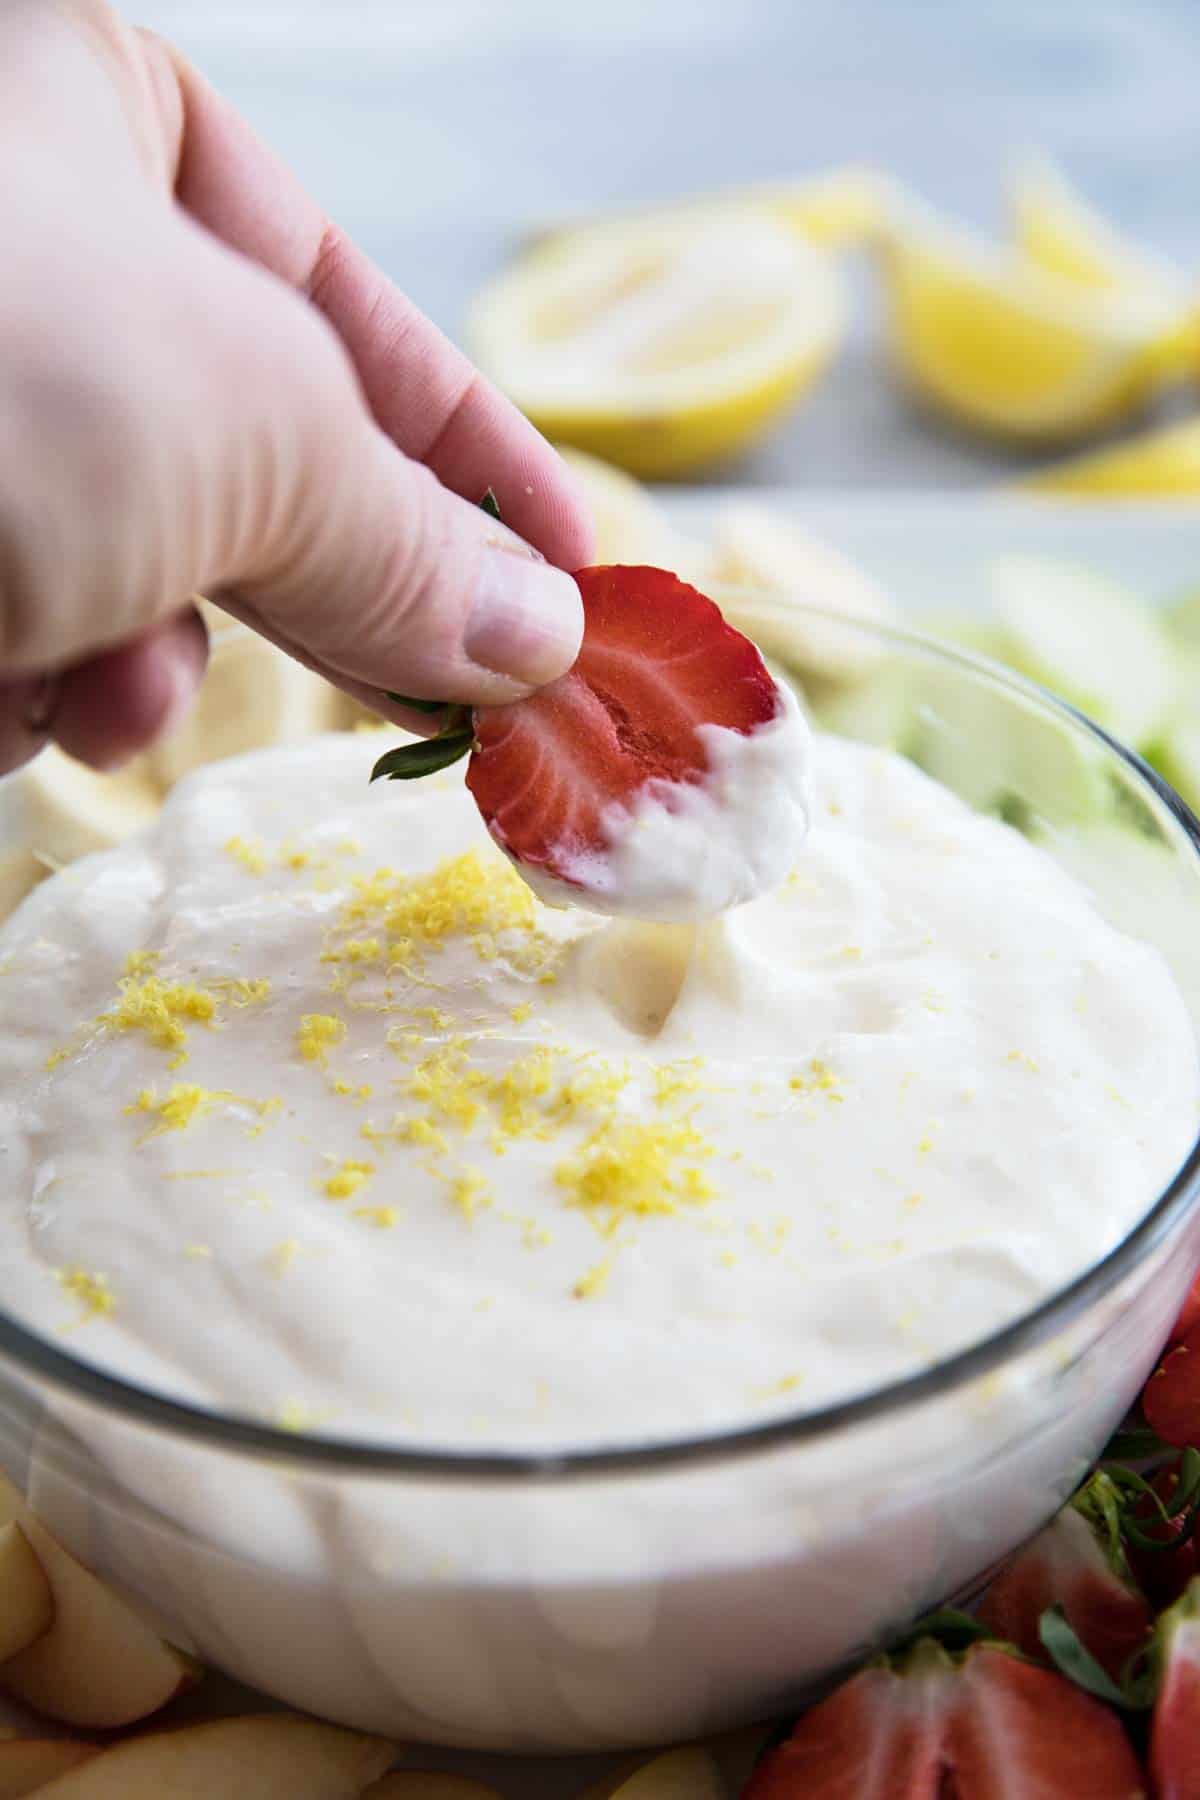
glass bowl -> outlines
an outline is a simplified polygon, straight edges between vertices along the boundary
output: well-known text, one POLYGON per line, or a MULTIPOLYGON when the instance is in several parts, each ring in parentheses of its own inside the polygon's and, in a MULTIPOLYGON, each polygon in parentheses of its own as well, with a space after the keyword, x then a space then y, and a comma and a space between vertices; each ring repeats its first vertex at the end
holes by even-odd
MULTIPOLYGON (((660 1743, 787 1711, 824 1680, 902 1630, 924 1609, 965 1594, 1063 1503, 1130 1404, 1161 1346, 1200 1255, 1200 1149, 1195 1148, 1164 1193, 1146 1193, 1144 1214, 1125 1239, 1065 1289, 963 1353, 872 1392, 716 1437, 538 1454, 476 1455, 298 1434, 203 1410, 121 1382, 0 1314, 0 1459, 50 1530, 179 1646, 293 1706, 395 1737, 510 1751, 592 1750, 660 1743)), ((818 721, 909 754, 974 805, 997 812, 1085 881, 1112 922, 1159 947, 1200 1022, 1200 828, 1175 795, 1145 766, 1070 708, 1000 669, 902 633, 755 597, 742 618, 785 672, 810 665, 815 631, 825 669, 840 642, 846 679, 800 684, 818 721)))

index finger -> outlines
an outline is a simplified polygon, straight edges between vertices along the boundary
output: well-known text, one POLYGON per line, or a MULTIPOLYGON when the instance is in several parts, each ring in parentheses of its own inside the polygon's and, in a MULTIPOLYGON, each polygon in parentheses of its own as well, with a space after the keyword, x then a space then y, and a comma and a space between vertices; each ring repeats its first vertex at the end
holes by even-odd
POLYGON ((239 115, 177 51, 152 36, 145 37, 147 55, 167 58, 182 101, 182 128, 177 150, 175 196, 190 215, 229 245, 307 294, 338 334, 353 361, 368 405, 379 425, 403 453, 427 464, 444 484, 467 499, 478 500, 489 486, 496 492, 505 522, 557 564, 573 570, 593 557, 593 530, 568 468, 538 431, 325 215, 287 168, 239 115))

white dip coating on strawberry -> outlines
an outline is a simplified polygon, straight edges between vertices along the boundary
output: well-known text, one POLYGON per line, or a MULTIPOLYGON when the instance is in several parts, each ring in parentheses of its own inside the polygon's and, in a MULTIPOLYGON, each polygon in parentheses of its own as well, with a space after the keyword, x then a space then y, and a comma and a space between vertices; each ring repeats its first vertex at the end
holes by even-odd
POLYGON ((454 769, 425 782, 367 787, 373 741, 347 736, 243 757, 188 778, 144 840, 80 863, 38 888, 0 935, 0 1305, 74 1352, 157 1387, 260 1418, 396 1440, 500 1448, 675 1438, 823 1403, 901 1376, 1009 1322, 1113 1246, 1152 1202, 1190 1148, 1197 1112, 1197 1052, 1186 1008, 1159 956, 1106 924, 1083 889, 1011 827, 979 816, 899 757, 824 737, 817 741, 811 829, 797 866, 771 893, 706 926, 654 926, 541 907, 495 846, 454 769))
POLYGON ((561 881, 535 865, 516 863, 538 897, 551 906, 575 905, 604 914, 673 923, 707 920, 771 891, 785 879, 799 858, 809 823, 812 742, 809 728, 791 688, 780 685, 776 717, 747 733, 712 724, 695 729, 709 765, 702 779, 684 783, 652 778, 628 803, 614 799, 601 812, 598 823, 605 847, 564 859, 561 881))

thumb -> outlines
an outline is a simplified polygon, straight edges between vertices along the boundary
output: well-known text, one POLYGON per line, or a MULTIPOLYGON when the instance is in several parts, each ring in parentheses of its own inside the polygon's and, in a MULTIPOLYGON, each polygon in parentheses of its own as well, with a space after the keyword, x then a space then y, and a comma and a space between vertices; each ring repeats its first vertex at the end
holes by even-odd
POLYGON ((285 471, 275 458, 261 472, 262 491, 283 514, 283 544, 268 534, 212 596, 228 610, 349 691, 377 704, 385 688, 421 698, 499 705, 557 677, 575 661, 582 633, 582 602, 575 582, 477 504, 447 490, 427 467, 403 455, 366 412, 347 369, 336 383, 311 382, 290 391, 285 471))

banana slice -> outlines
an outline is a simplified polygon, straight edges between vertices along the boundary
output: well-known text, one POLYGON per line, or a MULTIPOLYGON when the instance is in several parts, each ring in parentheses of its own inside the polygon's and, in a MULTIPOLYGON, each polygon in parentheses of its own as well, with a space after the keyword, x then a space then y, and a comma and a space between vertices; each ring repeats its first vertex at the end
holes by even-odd
POLYGON ((799 526, 752 505, 733 505, 720 512, 714 532, 713 575, 716 583, 742 592, 716 595, 730 621, 772 652, 798 667, 801 673, 837 680, 855 679, 878 663, 878 647, 852 625, 839 625, 837 617, 808 618, 779 604, 784 600, 821 609, 827 615, 844 615, 847 620, 887 621, 895 610, 882 589, 838 551, 799 526), (755 597, 760 594, 776 597, 765 608, 755 597))
POLYGON ((150 771, 165 790, 200 765, 262 747, 292 742, 349 724, 351 703, 326 681, 211 604, 201 604, 211 634, 210 664, 195 705, 182 725, 148 752, 150 771))
POLYGON ((647 564, 672 570, 684 580, 702 586, 711 573, 711 560, 706 546, 676 531, 646 486, 620 468, 586 452, 562 445, 560 452, 572 470, 590 508, 596 532, 596 563, 647 564))
POLYGON ((92 852, 109 848, 151 822, 159 809, 160 793, 148 772, 144 756, 115 774, 99 774, 50 745, 20 770, 0 781, 0 845, 7 846, 0 858, 0 919, 6 916, 45 875, 92 852))

